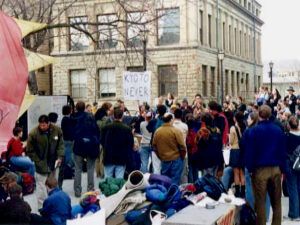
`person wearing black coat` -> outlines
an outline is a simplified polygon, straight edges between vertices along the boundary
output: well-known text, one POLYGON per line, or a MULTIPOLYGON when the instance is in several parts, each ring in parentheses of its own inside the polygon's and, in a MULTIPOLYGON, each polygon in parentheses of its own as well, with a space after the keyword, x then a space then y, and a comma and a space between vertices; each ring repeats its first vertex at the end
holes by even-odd
POLYGON ((298 119, 294 116, 290 116, 289 122, 290 132, 286 134, 286 142, 287 146, 286 151, 287 156, 286 177, 287 187, 289 195, 289 209, 288 216, 291 220, 295 220, 300 221, 300 174, 297 172, 293 170, 294 158, 294 153, 296 149, 300 146, 300 136, 299 123, 298 119))
POLYGON ((122 109, 117 106, 114 110, 114 121, 103 128, 101 134, 100 142, 103 147, 104 151, 104 160, 103 158, 105 178, 106 177, 124 178, 125 169, 125 166, 128 160, 128 157, 133 148, 134 144, 134 139, 130 127, 122 123, 123 113, 122 109))
POLYGON ((86 159, 87 161, 88 186, 87 189, 89 191, 94 190, 94 182, 95 160, 99 156, 100 148, 100 132, 96 122, 93 116, 89 113, 85 112, 85 102, 79 101, 76 105, 76 109, 77 111, 74 117, 76 124, 74 128, 74 148, 73 146, 75 169, 74 188, 75 196, 80 198, 82 189, 81 184, 81 177, 83 165, 83 160, 86 159))
POLYGON ((9 187, 8 191, 10 199, 9 199, 2 203, 0 203, 0 224, 29 224, 31 221, 31 208, 28 203, 24 201, 21 195, 22 195, 22 188, 21 186, 17 184, 13 184, 13 185, 9 187))

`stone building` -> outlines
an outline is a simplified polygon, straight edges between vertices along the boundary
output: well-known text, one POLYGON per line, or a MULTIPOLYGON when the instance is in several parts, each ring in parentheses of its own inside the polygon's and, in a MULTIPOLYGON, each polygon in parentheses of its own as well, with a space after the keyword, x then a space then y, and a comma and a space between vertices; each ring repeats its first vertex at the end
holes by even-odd
MULTIPOLYGON (((295 92, 295 94, 300 94, 300 71, 293 71, 289 70, 291 71, 282 71, 275 73, 273 73, 272 85, 273 89, 276 88, 282 96, 286 96, 287 94, 287 89, 292 86, 294 88, 295 92)), ((263 84, 263 85, 269 87, 270 89, 270 77, 265 77, 263 84)))
MULTIPOLYGON (((260 18, 261 6, 256 0, 172 0, 160 1, 156 0, 126 1, 126 6, 120 7, 114 0, 86 0, 73 5, 57 17, 57 22, 76 24, 82 21, 82 28, 89 30, 98 43, 93 42, 83 33, 73 28, 62 28, 55 30, 54 46, 52 55, 58 58, 57 63, 53 65, 53 95, 71 95, 75 100, 96 101, 113 101, 123 97, 122 75, 125 70, 136 71, 143 71, 143 56, 145 55, 148 69, 152 75, 151 90, 151 99, 171 92, 180 99, 187 97, 190 101, 197 92, 207 99, 220 99, 221 93, 235 96, 250 97, 261 84, 262 80, 261 45, 261 27, 264 23, 260 18), (129 23, 129 21, 148 21, 142 26, 141 24, 129 23), (220 52, 224 52, 224 61, 218 57, 220 52), (221 90, 221 78, 222 74, 224 83, 223 90, 221 90), (146 56, 143 51, 143 43, 146 43, 146 56), (98 26, 91 25, 98 22, 102 24, 98 26), (114 25, 109 26, 107 22, 114 25)), ((56 3, 57 8, 63 8, 63 3, 56 3)))

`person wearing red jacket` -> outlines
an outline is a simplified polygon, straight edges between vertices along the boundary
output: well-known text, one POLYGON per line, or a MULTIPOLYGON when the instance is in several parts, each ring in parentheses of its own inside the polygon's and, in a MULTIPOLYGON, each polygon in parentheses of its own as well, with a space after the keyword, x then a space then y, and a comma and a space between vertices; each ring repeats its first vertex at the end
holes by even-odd
POLYGON ((16 167, 16 169, 24 170, 29 171, 27 172, 33 176, 34 176, 35 170, 35 166, 34 164, 28 156, 25 156, 25 154, 22 142, 21 143, 21 138, 23 134, 23 130, 19 127, 15 127, 13 130, 13 136, 9 141, 7 147, 7 153, 8 158, 7 159, 10 163, 11 164, 16 167))

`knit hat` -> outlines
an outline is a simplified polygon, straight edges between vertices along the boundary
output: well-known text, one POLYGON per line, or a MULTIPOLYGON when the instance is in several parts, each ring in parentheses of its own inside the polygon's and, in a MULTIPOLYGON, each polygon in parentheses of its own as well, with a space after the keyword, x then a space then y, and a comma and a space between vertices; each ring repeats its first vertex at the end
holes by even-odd
POLYGON ((163 203, 166 200, 167 196, 167 189, 163 186, 158 184, 154 184, 146 188, 146 197, 148 201, 150 201, 155 204, 159 204, 163 203))
POLYGON ((91 192, 87 192, 83 194, 80 200, 80 204, 83 208, 96 203, 98 201, 97 194, 96 192, 92 191, 91 192))
POLYGON ((149 179, 149 183, 152 185, 153 184, 159 184, 164 186, 164 187, 168 189, 171 185, 172 184, 172 180, 168 177, 163 175, 157 174, 151 174, 149 179))

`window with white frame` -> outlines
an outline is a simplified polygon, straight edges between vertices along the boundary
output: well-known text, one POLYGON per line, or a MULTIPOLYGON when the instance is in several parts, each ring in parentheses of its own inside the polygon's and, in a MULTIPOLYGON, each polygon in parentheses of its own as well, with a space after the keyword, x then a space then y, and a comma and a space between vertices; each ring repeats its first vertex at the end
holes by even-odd
POLYGON ((145 26, 146 21, 146 17, 145 12, 130 12, 132 13, 127 13, 127 41, 128 47, 141 47, 142 45, 142 38, 141 34, 146 31, 146 24, 145 26))
POLYGON ((99 93, 100 97, 112 97, 116 96, 116 81, 115 70, 114 68, 110 68, 108 69, 99 69, 99 93))
POLYGON ((86 70, 71 70, 70 73, 71 77, 70 81, 71 79, 70 85, 71 83, 71 94, 73 98, 86 98, 87 96, 87 74, 86 70))
POLYGON ((69 23, 74 25, 77 28, 75 28, 71 26, 69 30, 69 39, 70 41, 69 46, 70 50, 75 51, 80 51, 88 49, 89 45, 89 39, 87 35, 83 32, 79 30, 82 30, 87 31, 87 24, 83 24, 86 23, 87 23, 88 20, 86 16, 82 17, 75 17, 69 18, 69 23))
POLYGON ((98 26, 99 38, 99 43, 98 47, 101 48, 113 48, 117 46, 118 42, 118 33, 117 24, 118 19, 116 14, 109 14, 105 15, 99 15, 97 19, 98 19, 98 21, 101 25, 98 26))
POLYGON ((158 10, 158 25, 157 29, 158 35, 158 45, 163 45, 174 44, 179 43, 180 39, 180 12, 179 8, 171 8, 173 9, 168 9, 158 10))

